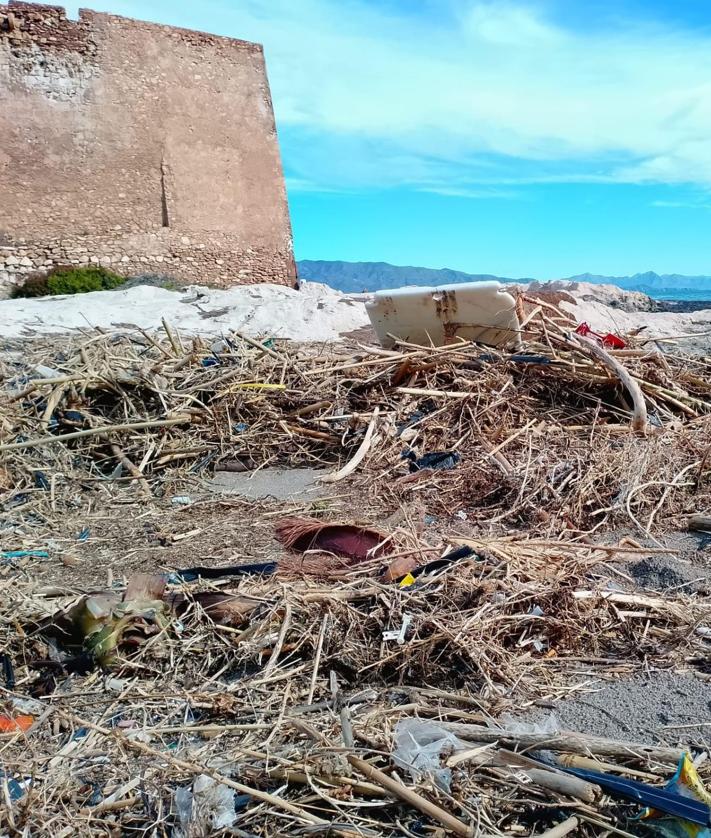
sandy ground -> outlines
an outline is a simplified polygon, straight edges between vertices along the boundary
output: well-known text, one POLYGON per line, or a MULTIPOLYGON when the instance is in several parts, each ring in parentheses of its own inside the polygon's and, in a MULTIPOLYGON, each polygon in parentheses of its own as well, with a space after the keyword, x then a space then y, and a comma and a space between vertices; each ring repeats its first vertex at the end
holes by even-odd
MULTIPOLYGON (((233 328, 254 337, 271 336, 296 340, 328 341, 363 329, 373 338, 364 304, 369 295, 348 296, 318 283, 303 283, 301 290, 266 284, 236 287, 224 290, 193 286, 181 292, 145 285, 81 295, 0 301, 0 337, 15 337, 93 328, 114 329, 133 327, 148 329, 160 328, 162 318, 185 334, 223 335, 233 328)), ((667 346, 675 346, 684 351, 707 353, 711 345, 711 309, 688 313, 654 312, 649 298, 637 292, 627 292, 613 286, 554 282, 535 286, 545 291, 566 291, 572 298, 560 304, 580 322, 586 321, 594 330, 626 334, 641 329, 650 339, 661 338, 667 346), (667 339, 690 334, 672 345, 667 339)))
POLYGON ((595 685, 595 691, 581 697, 559 702, 551 715, 543 713, 533 717, 534 722, 563 730, 574 730, 627 742, 651 742, 676 745, 683 742, 711 745, 711 684, 698 674, 661 671, 654 671, 607 682, 601 681, 595 685))
POLYGON ((299 340, 322 341, 336 339, 342 334, 370 324, 363 304, 325 286, 305 283, 299 291, 284 286, 260 284, 222 290, 191 286, 184 291, 175 291, 146 285, 77 295, 0 301, 0 336, 13 337, 89 329, 96 326, 105 329, 136 327, 147 329, 160 328, 162 318, 186 334, 223 335, 233 328, 254 337, 269 336, 299 340))

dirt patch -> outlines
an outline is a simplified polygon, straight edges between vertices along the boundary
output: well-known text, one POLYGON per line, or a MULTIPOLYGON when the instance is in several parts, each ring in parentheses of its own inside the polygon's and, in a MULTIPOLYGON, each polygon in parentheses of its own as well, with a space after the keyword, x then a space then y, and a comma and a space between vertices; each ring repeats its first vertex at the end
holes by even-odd
POLYGON ((109 571, 116 580, 140 572, 156 572, 199 564, 211 566, 267 561, 277 558, 282 550, 273 537, 273 520, 264 516, 280 508, 275 502, 254 503, 238 499, 222 500, 212 497, 202 500, 196 498, 189 506, 173 505, 169 501, 147 505, 115 502, 98 513, 78 516, 66 515, 51 522, 51 527, 19 527, 14 537, 7 533, 6 542, 13 548, 39 548, 48 550, 49 559, 27 559, 25 571, 43 584, 59 585, 82 590, 89 590, 106 585, 109 571))
POLYGON ((710 538, 707 533, 686 532, 677 529, 671 530, 654 538, 642 536, 632 528, 618 528, 609 531, 599 539, 602 543, 613 544, 622 542, 626 538, 644 548, 650 548, 650 555, 643 554, 617 566, 640 590, 660 592, 677 592, 684 594, 696 593, 704 595, 711 595, 711 549, 710 538), (661 544, 669 553, 658 552, 661 544))
POLYGON ((290 500, 249 499, 234 495, 219 496, 207 491, 204 484, 177 483, 163 500, 139 501, 126 491, 109 500, 100 494, 96 511, 70 512, 46 518, 32 501, 7 513, 5 520, 0 519, 0 540, 4 549, 47 551, 47 558, 29 557, 0 561, 0 578, 17 572, 44 585, 57 585, 81 591, 97 589, 106 585, 109 572, 114 579, 129 578, 138 572, 157 573, 198 564, 211 567, 278 560, 284 556, 284 548, 274 537, 275 526, 281 518, 291 515, 311 515, 352 520, 365 525, 372 524, 370 517, 364 518, 356 513, 367 508, 367 499, 346 481, 336 487, 329 487, 329 499, 307 498, 305 492, 290 500))
POLYGON ((639 675, 609 683, 596 693, 559 703, 554 712, 561 729, 602 736, 623 741, 660 742, 672 745, 692 744, 707 748, 711 743, 711 690, 708 682, 694 675, 668 672, 656 672, 646 675, 639 675))
POLYGON ((657 555, 648 557, 627 565, 625 570, 637 583, 640 587, 658 592, 676 590, 683 592, 695 592, 705 594, 711 594, 711 569, 676 560, 670 557, 657 555))

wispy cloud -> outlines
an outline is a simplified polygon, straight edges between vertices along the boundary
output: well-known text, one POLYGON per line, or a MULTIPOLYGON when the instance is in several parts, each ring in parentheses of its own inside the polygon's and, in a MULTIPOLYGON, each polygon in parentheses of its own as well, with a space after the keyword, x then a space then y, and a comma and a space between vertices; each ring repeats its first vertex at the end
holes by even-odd
POLYGON ((421 187, 420 191, 451 197, 467 199, 480 199, 521 200, 526 198, 525 193, 521 190, 497 188, 465 188, 454 186, 443 186, 421 187))
POLYGON ((683 209, 704 209, 711 210, 711 202, 707 199, 701 199, 699 200, 689 200, 685 201, 667 200, 655 200, 650 204, 654 207, 660 208, 683 209))
POLYGON ((290 192, 313 193, 334 193, 340 191, 324 184, 322 184, 299 177, 288 176, 285 178, 287 190, 290 192))
MULTIPOLYGON (((617 31, 588 33, 561 28, 532 7, 514 3, 469 3, 456 14, 454 5, 436 21, 387 14, 365 3, 318 0, 295 4, 252 1, 251 8, 259 11, 280 124, 295 137, 304 131, 330 154, 327 178, 331 184, 408 184, 416 188, 445 188, 456 179, 464 190, 478 184, 506 181, 606 181, 711 185, 711 36, 633 22, 617 31)), ((312 145, 306 154, 302 142, 295 142, 289 151, 288 165, 312 178, 320 178, 312 145)))
POLYGON ((440 0, 433 4, 398 4, 361 0, 207 0, 196 9, 178 11, 165 0, 124 0, 122 8, 138 17, 152 15, 201 28, 211 28, 264 43, 287 171, 297 188, 340 189, 404 186, 429 191, 457 190, 478 198, 479 188, 542 182, 606 182, 711 185, 711 33, 647 20, 617 21, 615 28, 575 29, 557 22, 547 1, 440 0))

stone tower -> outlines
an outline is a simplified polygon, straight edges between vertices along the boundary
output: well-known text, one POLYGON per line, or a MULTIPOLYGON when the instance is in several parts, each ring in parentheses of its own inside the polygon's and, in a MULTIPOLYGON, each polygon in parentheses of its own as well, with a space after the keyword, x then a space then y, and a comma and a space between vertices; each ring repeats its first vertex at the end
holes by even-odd
POLYGON ((12 2, 0 7, 0 295, 25 274, 55 265, 101 263, 122 274, 161 273, 189 281, 222 286, 256 282, 297 283, 286 194, 262 47, 257 44, 82 10, 77 21, 68 19, 61 7, 12 2))

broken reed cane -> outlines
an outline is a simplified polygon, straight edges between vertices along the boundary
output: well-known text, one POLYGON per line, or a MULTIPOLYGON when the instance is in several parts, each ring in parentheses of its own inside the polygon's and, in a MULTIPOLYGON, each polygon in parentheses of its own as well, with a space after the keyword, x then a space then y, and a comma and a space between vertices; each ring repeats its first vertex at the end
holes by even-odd
POLYGON ((358 771, 369 779, 420 811, 424 814, 442 824, 446 829, 463 838, 471 838, 473 832, 470 827, 451 814, 373 766, 364 760, 352 755, 348 755, 348 761, 358 771))

